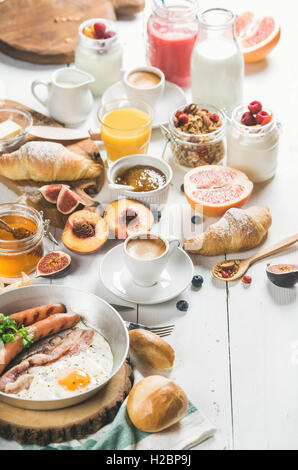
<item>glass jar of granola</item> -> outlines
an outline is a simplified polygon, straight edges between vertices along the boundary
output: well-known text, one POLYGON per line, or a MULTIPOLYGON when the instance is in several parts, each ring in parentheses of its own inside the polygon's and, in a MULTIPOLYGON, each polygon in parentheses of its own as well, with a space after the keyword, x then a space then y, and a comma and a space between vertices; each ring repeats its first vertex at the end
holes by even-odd
POLYGON ((205 104, 197 104, 194 103, 180 108, 172 114, 169 123, 167 136, 171 143, 172 154, 177 164, 186 170, 204 165, 215 165, 221 164, 226 155, 226 117, 222 112, 213 106, 205 104))

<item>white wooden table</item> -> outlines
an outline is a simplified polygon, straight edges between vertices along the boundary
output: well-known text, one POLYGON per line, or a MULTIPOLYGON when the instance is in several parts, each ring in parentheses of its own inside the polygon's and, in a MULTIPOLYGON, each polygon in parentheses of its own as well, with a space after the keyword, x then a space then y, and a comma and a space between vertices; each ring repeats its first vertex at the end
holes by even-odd
MULTIPOLYGON (((210 269, 217 259, 194 256, 195 272, 203 275, 205 280, 200 291, 188 290, 179 297, 189 301, 190 307, 187 313, 179 312, 175 306, 177 299, 157 306, 136 306, 136 310, 122 315, 125 319, 148 324, 176 323, 176 327, 170 341, 176 351, 177 359, 172 376, 186 391, 189 397, 213 422, 217 429, 217 434, 198 449, 298 449, 298 314, 297 289, 280 289, 268 282, 265 272, 266 260, 251 267, 252 285, 247 289, 239 282, 227 285, 213 280, 210 269)), ((271 208, 273 220, 266 246, 298 231, 297 212, 298 190, 297 178, 298 174, 297 118, 298 100, 298 65, 295 53, 297 33, 296 20, 297 7, 293 1, 262 0, 262 7, 267 14, 274 13, 282 25, 282 37, 279 45, 266 61, 246 67, 245 92, 247 100, 259 99, 275 111, 284 126, 278 172, 275 178, 267 184, 257 185, 248 204, 265 204, 271 208)), ((39 66, 15 60, 0 54, 0 97, 19 101, 40 111, 45 112, 31 94, 30 85, 33 79, 47 79, 57 66, 39 66)), ((86 256, 72 255, 76 268, 66 277, 56 282, 91 291, 111 302, 124 303, 105 290, 99 279, 99 265, 103 255, 116 243, 110 240, 98 254, 86 256)), ((120 21, 122 39, 125 44, 125 67, 144 63, 144 27, 146 15, 141 13, 134 21, 120 21)), ((180 189, 184 176, 177 172, 171 191, 171 195, 167 209, 173 204, 186 204, 180 189)), ((212 5, 231 6, 236 3, 243 10, 256 8, 260 2, 256 0, 232 1, 214 1, 212 5)), ((161 155, 163 141, 159 131, 154 131, 149 154, 161 155)), ((273 258, 277 262, 298 263, 297 247, 273 258)), ((0 202, 14 201, 16 196, 0 184, 0 202)), ((107 202, 111 197, 105 189, 97 198, 107 202)), ((210 7, 210 1, 202 0, 201 5, 210 7)), ((173 231, 180 233, 178 223, 173 231)), ((205 219, 206 226, 212 221, 205 219)), ((55 236, 60 239, 58 229, 55 236)))

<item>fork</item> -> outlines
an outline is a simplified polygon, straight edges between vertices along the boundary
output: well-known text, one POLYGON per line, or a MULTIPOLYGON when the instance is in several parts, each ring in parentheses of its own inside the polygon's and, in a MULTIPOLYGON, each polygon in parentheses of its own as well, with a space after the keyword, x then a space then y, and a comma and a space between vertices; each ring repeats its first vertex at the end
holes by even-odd
POLYGON ((161 337, 170 336, 173 331, 175 325, 171 325, 156 327, 148 327, 144 325, 137 323, 125 321, 125 324, 128 330, 140 329, 144 329, 152 332, 156 334, 161 337))

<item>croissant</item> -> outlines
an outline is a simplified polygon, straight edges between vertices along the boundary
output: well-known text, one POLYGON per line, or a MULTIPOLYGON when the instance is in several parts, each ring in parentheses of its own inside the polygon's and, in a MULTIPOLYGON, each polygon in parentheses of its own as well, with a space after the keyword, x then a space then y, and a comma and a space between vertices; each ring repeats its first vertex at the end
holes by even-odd
POLYGON ((77 154, 67 149, 61 144, 50 142, 33 141, 25 144, 15 151, 9 154, 3 154, 0 158, 0 175, 8 178, 12 180, 30 180, 42 182, 65 181, 74 181, 82 179, 95 178, 101 175, 102 169, 101 165, 82 155, 77 154))
POLYGON ((269 208, 265 206, 255 206, 245 210, 237 208, 230 208, 219 221, 213 224, 203 233, 197 235, 192 238, 186 239, 183 246, 186 251, 209 256, 237 252, 244 250, 248 250, 255 247, 261 243, 267 234, 272 222, 272 219, 269 208))

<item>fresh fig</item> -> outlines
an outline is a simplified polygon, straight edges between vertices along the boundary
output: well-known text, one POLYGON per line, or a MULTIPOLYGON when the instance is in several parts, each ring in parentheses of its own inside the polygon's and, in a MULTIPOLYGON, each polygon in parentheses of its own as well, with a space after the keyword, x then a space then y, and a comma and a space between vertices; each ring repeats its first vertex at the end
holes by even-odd
POLYGON ((71 214, 80 204, 84 206, 84 201, 73 191, 68 188, 67 186, 63 185, 61 190, 58 196, 57 203, 57 209, 63 214, 71 214))
POLYGON ((282 287, 289 288, 294 286, 298 281, 298 265, 288 264, 277 264, 273 265, 268 265, 266 270, 268 278, 271 282, 277 286, 282 287))
POLYGON ((71 257, 67 254, 61 251, 53 251, 42 257, 37 266, 37 277, 48 277, 52 276, 52 277, 60 275, 66 271, 70 267, 71 261, 71 257))
MULTIPOLYGON (((63 185, 61 184, 53 184, 49 185, 46 185, 39 188, 39 190, 42 194, 45 199, 49 202, 55 204, 57 203, 57 200, 63 185)), ((64 186, 67 187, 68 189, 68 186, 64 186)))

